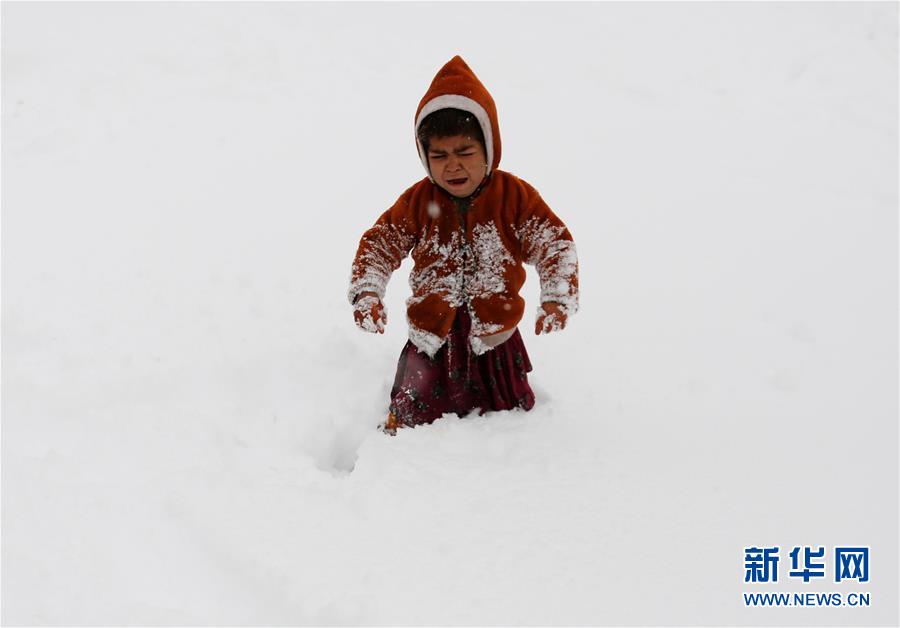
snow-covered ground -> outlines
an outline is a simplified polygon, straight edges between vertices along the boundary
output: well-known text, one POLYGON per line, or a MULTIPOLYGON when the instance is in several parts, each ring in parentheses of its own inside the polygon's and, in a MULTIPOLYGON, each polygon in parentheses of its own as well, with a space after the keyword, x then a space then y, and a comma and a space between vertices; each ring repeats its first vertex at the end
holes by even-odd
POLYGON ((898 251, 897 4, 801 3, 579 4, 2 3, 2 620, 4 624, 897 624, 898 620, 898 251), (495 95, 504 145, 502 167, 530 181, 570 227, 579 248, 583 308, 562 334, 533 336, 538 286, 532 268, 525 289, 529 315, 520 326, 534 366, 535 410, 437 422, 390 438, 377 432, 406 332, 403 314, 409 259, 388 286, 389 326, 384 337, 360 333, 344 296, 359 235, 422 173, 411 134, 414 109, 438 68, 459 52, 495 95), (871 579, 860 585, 819 581, 788 578, 790 546, 871 545, 871 579), (744 608, 741 591, 870 591, 870 608, 744 608), (744 584, 744 547, 781 546, 778 584, 744 584))

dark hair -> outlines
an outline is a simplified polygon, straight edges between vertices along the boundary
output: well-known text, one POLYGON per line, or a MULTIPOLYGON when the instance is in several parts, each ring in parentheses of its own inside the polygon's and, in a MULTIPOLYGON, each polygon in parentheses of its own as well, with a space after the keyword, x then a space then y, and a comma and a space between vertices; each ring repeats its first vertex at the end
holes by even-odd
POLYGON ((475 116, 469 112, 453 108, 444 108, 427 115, 418 127, 417 136, 425 152, 429 150, 429 140, 433 138, 440 138, 460 135, 469 136, 479 141, 483 149, 486 150, 484 136, 481 126, 475 116))

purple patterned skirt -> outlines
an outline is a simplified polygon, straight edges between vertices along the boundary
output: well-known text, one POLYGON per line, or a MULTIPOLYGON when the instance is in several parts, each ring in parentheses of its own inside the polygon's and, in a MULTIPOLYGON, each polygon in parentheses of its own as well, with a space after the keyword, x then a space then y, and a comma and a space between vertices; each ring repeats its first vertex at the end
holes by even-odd
POLYGON ((390 410, 401 424, 411 426, 433 422, 444 413, 453 412, 462 417, 478 406, 481 416, 487 411, 508 410, 518 407, 528 411, 534 406, 535 396, 526 378, 532 367, 518 328, 506 341, 481 355, 475 355, 468 342, 471 320, 467 307, 463 305, 457 309, 456 316, 446 342, 432 359, 408 340, 401 353, 391 395, 390 410))

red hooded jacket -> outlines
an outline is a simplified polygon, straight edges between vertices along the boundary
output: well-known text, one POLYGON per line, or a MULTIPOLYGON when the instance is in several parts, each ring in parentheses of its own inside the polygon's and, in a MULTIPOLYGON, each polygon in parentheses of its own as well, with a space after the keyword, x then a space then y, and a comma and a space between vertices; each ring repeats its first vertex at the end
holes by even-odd
POLYGON ((456 56, 438 72, 417 109, 415 121, 416 145, 428 176, 405 191, 362 237, 352 266, 348 297, 352 304, 359 292, 372 291, 383 299, 390 276, 411 252, 415 264, 408 278, 413 294, 406 302, 410 341, 432 357, 447 339, 457 308, 466 302, 472 319, 470 343, 477 354, 492 348, 479 339, 515 329, 523 315, 525 303, 518 293, 526 278, 523 262, 536 266, 541 284, 541 303, 558 302, 568 316, 578 310, 578 264, 574 241, 569 231, 530 184, 498 168, 501 146, 496 108, 491 95, 460 56, 456 56), (431 179, 427 156, 418 140, 418 127, 427 115, 442 108, 461 109, 475 115, 483 131, 488 165, 487 179, 471 203, 464 226, 452 197, 431 179))

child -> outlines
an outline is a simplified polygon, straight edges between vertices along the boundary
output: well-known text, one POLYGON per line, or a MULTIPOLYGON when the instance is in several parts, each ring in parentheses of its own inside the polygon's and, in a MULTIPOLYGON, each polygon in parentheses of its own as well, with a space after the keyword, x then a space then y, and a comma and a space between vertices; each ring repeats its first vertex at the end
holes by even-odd
POLYGON ((498 168, 501 150, 497 113, 492 97, 460 56, 456 56, 439 71, 416 110, 415 131, 418 151, 428 176, 411 187, 363 234, 352 267, 348 294, 357 326, 366 331, 382 334, 388 317, 382 302, 389 278, 410 251, 415 263, 409 279, 413 295, 406 301, 409 338, 400 355, 386 422, 379 427, 392 435, 398 427, 430 423, 447 411, 463 417, 476 407, 486 410, 532 409, 535 396, 526 379, 532 367, 517 327, 526 305, 518 293, 525 280, 523 262, 537 266, 542 292, 534 332, 538 334, 561 330, 578 307, 578 266, 573 236, 530 184, 498 168))

